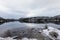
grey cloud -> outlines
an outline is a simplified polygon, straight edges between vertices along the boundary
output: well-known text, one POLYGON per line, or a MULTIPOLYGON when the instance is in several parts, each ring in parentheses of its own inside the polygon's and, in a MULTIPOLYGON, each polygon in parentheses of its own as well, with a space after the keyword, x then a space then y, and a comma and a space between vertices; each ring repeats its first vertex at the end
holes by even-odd
POLYGON ((9 11, 5 12, 4 11, 4 10, 1 11, 0 16, 6 17, 9 18, 15 18, 24 17, 22 16, 27 17, 25 16, 29 15, 32 16, 30 15, 35 16, 43 16, 41 15, 48 16, 46 15, 50 16, 59 15, 60 14, 60 10, 59 12, 60 8, 59 10, 60 6, 59 3, 60 5, 60 0, 3 0, 5 1, 1 0, 0 0, 1 2, 0 7, 1 5, 4 6, 5 9, 9 11), (57 11, 57 15, 56 13, 57 11), (9 9, 6 9, 7 8, 9 9), (53 10, 53 8, 54 8, 54 9, 53 10), (52 15, 52 13, 53 13, 53 14, 52 15), (3 15, 4 14, 6 15, 3 15), (33 14, 35 15, 32 15, 33 14), (51 15, 48 15, 49 14, 51 15), (7 17, 7 16, 8 16, 9 17, 7 17))

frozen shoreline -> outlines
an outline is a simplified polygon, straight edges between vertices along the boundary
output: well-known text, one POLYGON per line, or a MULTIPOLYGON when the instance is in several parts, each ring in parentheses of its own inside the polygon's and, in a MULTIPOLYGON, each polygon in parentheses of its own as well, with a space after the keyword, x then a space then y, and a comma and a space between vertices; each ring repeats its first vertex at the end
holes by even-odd
MULTIPOLYGON (((60 30, 57 29, 52 27, 49 27, 47 29, 44 29, 42 31, 41 30, 39 32, 41 32, 41 34, 40 34, 41 36, 38 37, 43 37, 43 36, 47 38, 45 40, 47 40, 47 39, 49 40, 52 39, 52 40, 56 40, 56 39, 60 40, 60 30), (51 36, 49 33, 51 32, 56 32, 58 35, 56 38, 51 36), (51 38, 49 39, 49 38, 51 38), (42 35, 41 35, 42 34, 42 35)), ((13 37, 2 38, 2 37, 0 37, 0 40, 17 40, 17 39, 13 39, 13 37)), ((22 40, 32 40, 31 38, 29 39, 28 38, 22 38, 22 40)), ((33 38, 33 40, 37 40, 37 39, 33 38)), ((42 40, 41 38, 38 38, 42 40)))

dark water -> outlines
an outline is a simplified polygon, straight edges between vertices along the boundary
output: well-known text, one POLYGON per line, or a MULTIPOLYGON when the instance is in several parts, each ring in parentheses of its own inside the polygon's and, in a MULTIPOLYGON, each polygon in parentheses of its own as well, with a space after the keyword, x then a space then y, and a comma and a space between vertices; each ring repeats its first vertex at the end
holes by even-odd
MULTIPOLYGON (((47 24, 40 24, 28 23, 22 23, 15 21, 17 22, 10 22, 4 23, 0 25, 0 33, 1 33, 9 29, 20 28, 21 27, 26 28, 24 27, 28 27, 32 28, 30 27, 41 28, 43 27, 47 24)), ((55 27, 56 28, 60 28, 60 25, 55 24, 51 23, 47 23, 48 26, 55 27)))

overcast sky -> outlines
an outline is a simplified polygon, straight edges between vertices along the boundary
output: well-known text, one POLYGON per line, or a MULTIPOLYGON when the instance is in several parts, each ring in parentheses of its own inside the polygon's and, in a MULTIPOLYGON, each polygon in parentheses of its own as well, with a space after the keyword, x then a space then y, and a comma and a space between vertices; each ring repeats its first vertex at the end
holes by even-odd
POLYGON ((60 15, 60 0, 0 0, 0 16, 6 18, 15 18, 26 17, 39 16, 51 16, 60 15))

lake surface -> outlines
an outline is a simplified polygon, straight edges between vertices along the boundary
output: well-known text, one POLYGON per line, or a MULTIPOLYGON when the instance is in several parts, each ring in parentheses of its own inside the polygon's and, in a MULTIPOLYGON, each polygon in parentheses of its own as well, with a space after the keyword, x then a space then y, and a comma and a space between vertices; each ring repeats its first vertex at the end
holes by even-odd
MULTIPOLYGON (((9 29, 20 28, 21 27, 26 28, 24 27, 29 27, 32 28, 30 27, 40 28, 44 27, 46 24, 40 24, 28 23, 21 23, 17 21, 15 22, 10 22, 4 23, 0 25, 0 33, 1 33, 9 29)), ((47 23, 48 27, 49 26, 57 28, 60 28, 60 25, 55 24, 51 23, 47 23)))

